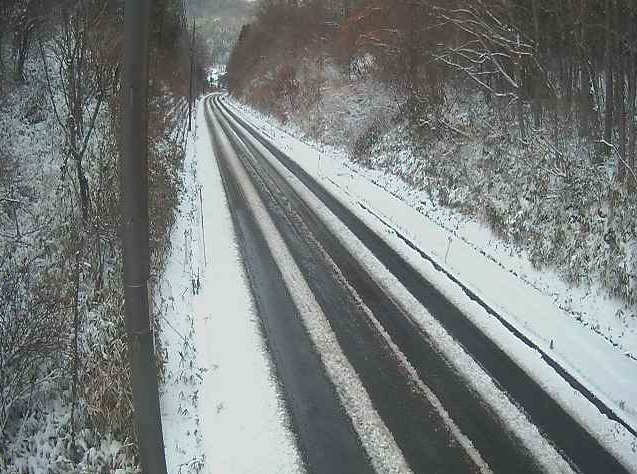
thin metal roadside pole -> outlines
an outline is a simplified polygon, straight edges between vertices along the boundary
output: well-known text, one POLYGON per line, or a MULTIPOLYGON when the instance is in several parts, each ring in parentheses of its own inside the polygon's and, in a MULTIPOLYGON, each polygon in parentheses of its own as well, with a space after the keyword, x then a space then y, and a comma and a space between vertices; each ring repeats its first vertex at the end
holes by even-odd
POLYGON ((125 305, 136 429, 138 438, 141 468, 144 474, 166 474, 165 456, 161 422, 157 374, 149 312, 149 269, 148 176, 147 149, 148 121, 149 41, 151 0, 125 0, 123 77, 122 82, 122 117, 120 167, 122 202, 122 240, 123 244, 125 305))
POLYGON ((202 241, 203 252, 204 262, 204 266, 207 266, 206 247, 205 234, 204 215, 203 210, 203 206, 202 189, 200 185, 199 189, 200 211, 201 219, 202 241))
POLYGON ((195 18, 193 18, 192 29, 192 38, 190 44, 190 60, 189 95, 189 103, 188 126, 188 131, 191 131, 192 127, 192 120, 193 98, 193 86, 194 64, 194 58, 195 36, 195 29, 196 27, 195 18))

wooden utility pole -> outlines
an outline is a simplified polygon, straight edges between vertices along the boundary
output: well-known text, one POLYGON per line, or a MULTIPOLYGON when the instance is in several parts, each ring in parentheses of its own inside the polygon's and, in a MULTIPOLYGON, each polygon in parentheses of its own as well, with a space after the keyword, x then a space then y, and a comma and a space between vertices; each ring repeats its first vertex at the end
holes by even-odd
POLYGON ((193 86, 194 64, 194 56, 195 34, 195 18, 193 18, 192 31, 192 38, 190 46, 190 71, 189 94, 189 110, 188 127, 188 131, 191 131, 192 116, 193 100, 193 86))
POLYGON ((154 354, 153 334, 150 327, 149 308, 149 267, 148 178, 147 147, 148 123, 149 29, 151 0, 126 0, 125 9, 124 65, 122 89, 122 150, 120 162, 122 205, 125 307, 127 324, 133 398, 141 467, 143 474, 166 474, 166 469, 158 390, 157 371, 154 354))

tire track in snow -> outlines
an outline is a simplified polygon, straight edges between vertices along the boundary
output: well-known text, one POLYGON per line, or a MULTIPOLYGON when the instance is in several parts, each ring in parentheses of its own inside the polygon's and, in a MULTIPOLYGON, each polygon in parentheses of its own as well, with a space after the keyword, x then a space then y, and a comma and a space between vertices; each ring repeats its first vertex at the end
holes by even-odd
MULTIPOLYGON (((281 172, 291 176, 306 190, 303 195, 309 195, 327 209, 327 213, 334 216, 335 225, 342 227, 342 231, 353 237, 369 257, 358 261, 378 261, 378 267, 391 272, 397 285, 405 288, 404 294, 417 300, 407 313, 411 313, 416 306, 424 306, 429 318, 433 315, 451 335, 455 337, 478 362, 481 370, 486 370, 497 384, 501 383, 509 393, 510 400, 522 406, 526 417, 537 424, 542 434, 546 436, 583 472, 626 472, 626 467, 601 446, 599 442, 553 399, 527 374, 484 334, 469 321, 453 303, 445 298, 435 286, 426 280, 390 246, 386 239, 369 231, 366 225, 351 211, 318 182, 308 175, 301 167, 266 140, 231 111, 226 112, 252 136, 257 144, 274 158, 272 162, 281 172)), ((538 445, 536 457, 541 460, 546 459, 538 445)))
MULTIPOLYGON (((335 385, 340 402, 345 409, 375 471, 382 473, 407 473, 411 472, 392 435, 376 412, 370 399, 340 347, 323 313, 269 215, 264 205, 222 131, 216 118, 208 113, 210 130, 218 139, 217 145, 221 150, 234 177, 240 185, 240 191, 254 214, 256 223, 264 238, 301 318, 314 346, 321 357, 328 375, 335 385)), ((343 466, 333 465, 331 469, 322 472, 368 472, 363 470, 352 471, 343 466)), ((328 460, 334 453, 327 452, 322 454, 328 460)), ((304 446, 308 449, 314 449, 314 446, 304 446)))

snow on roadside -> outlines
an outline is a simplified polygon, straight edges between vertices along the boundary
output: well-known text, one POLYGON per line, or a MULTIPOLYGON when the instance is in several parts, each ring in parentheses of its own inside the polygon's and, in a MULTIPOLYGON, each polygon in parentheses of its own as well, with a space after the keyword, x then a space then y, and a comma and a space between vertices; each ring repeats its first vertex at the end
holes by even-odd
POLYGON ((405 256, 486 333, 535 378, 564 406, 610 449, 633 469, 637 469, 637 439, 620 425, 607 419, 568 385, 532 350, 520 343, 494 318, 467 298, 461 290, 397 237, 392 229, 398 230, 483 298, 521 332, 536 343, 634 427, 637 423, 637 380, 629 374, 637 373, 637 362, 576 319, 567 316, 552 298, 506 267, 512 261, 504 259, 504 264, 482 250, 485 240, 477 225, 467 226, 476 243, 467 237, 459 238, 459 234, 435 221, 444 213, 436 214, 435 209, 427 208, 428 216, 387 190, 389 183, 397 188, 400 180, 352 165, 343 152, 318 150, 302 142, 244 106, 231 102, 241 113, 260 129, 267 138, 285 151, 311 175, 321 180, 334 194, 405 256), (362 206, 373 211, 376 217, 364 210, 362 206), (376 182, 384 183, 386 187, 379 187, 376 182))
POLYGON ((171 238, 172 251, 154 301, 162 306, 162 345, 166 352, 165 382, 161 396, 164 439, 169 473, 224 473, 303 472, 302 464, 265 347, 238 249, 220 175, 216 165, 203 113, 205 102, 199 101, 194 134, 189 137, 183 174, 185 190, 171 238))

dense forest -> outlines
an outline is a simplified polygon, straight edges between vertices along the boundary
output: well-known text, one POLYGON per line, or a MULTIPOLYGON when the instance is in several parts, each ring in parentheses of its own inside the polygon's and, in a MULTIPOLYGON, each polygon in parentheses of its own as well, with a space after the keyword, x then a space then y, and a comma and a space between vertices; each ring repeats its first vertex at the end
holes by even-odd
MULTIPOLYGON (((123 302, 121 268, 118 158, 121 62, 122 56, 124 1, 102 0, 2 0, 0 8, 0 294, 0 472, 103 472, 121 469, 133 472, 137 463, 123 302)), ((168 246, 168 236, 180 190, 179 172, 183 158, 190 63, 185 7, 181 0, 156 0, 152 12, 149 171, 150 178, 152 275, 157 280, 168 246)))
POLYGON ((537 267, 555 269, 569 282, 585 286, 599 281, 609 294, 623 298, 630 313, 637 298, 637 222, 635 158, 636 142, 637 4, 630 0, 399 0, 261 0, 258 5, 255 22, 244 25, 228 66, 230 92, 237 98, 300 128, 311 137, 348 148, 351 159, 401 177, 416 188, 427 190, 433 202, 485 222, 499 237, 525 251, 537 267))

